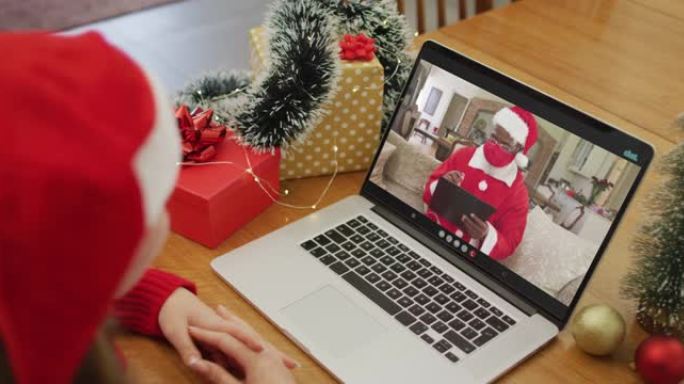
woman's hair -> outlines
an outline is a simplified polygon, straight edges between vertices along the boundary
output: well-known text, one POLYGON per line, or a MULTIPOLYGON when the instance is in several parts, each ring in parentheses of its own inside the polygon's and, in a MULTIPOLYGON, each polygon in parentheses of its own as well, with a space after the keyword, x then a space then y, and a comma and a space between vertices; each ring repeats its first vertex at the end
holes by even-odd
MULTIPOLYGON (((75 384, 90 384, 94 383, 103 384, 124 384, 130 382, 123 370, 121 359, 117 354, 111 341, 112 329, 111 325, 104 325, 97 333, 90 348, 86 354, 80 366, 77 370, 73 382, 75 384)), ((15 383, 7 354, 0 338, 0 383, 5 384, 10 384, 15 383)))

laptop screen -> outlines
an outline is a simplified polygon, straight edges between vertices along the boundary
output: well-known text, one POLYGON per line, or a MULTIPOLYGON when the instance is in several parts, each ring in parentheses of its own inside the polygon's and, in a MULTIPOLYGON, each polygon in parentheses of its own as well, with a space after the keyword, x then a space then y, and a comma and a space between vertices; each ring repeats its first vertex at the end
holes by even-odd
POLYGON ((565 308, 570 305, 622 206, 640 175, 641 168, 628 150, 620 156, 595 143, 582 138, 566 127, 558 125, 477 86, 430 62, 419 60, 391 124, 390 131, 377 156, 368 180, 440 227, 438 236, 465 257, 491 259, 544 292, 565 308))

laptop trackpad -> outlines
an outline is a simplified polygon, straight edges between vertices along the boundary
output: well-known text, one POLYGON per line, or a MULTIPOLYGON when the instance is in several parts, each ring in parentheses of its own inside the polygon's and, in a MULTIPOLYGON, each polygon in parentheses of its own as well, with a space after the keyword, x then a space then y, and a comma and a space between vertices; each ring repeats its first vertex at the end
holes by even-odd
POLYGON ((314 343, 314 350, 321 348, 336 357, 342 357, 382 334, 386 329, 364 310, 352 302, 339 291, 331 286, 326 286, 283 308, 281 312, 299 331, 303 333, 310 342, 314 343))

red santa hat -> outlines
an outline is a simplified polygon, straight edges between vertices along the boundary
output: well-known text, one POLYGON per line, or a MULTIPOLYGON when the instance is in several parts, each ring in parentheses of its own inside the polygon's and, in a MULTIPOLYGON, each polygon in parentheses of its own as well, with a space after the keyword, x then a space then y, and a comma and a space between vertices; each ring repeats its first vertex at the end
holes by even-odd
POLYGON ((529 160, 526 155, 530 149, 536 142, 538 134, 538 128, 537 123, 533 115, 529 112, 517 106, 501 108, 493 117, 493 122, 506 130, 516 142, 523 145, 523 150, 516 154, 515 160, 518 167, 523 168, 527 167, 529 160))
POLYGON ((15 379, 20 383, 70 383, 106 314, 111 300, 148 226, 160 217, 177 178, 180 144, 175 121, 169 103, 154 81, 130 59, 94 32, 72 37, 36 33, 0 33, 0 51, 11 54, 0 62, 0 112, 3 117, 0 127, 3 147, 0 153, 0 336, 6 349, 15 379))

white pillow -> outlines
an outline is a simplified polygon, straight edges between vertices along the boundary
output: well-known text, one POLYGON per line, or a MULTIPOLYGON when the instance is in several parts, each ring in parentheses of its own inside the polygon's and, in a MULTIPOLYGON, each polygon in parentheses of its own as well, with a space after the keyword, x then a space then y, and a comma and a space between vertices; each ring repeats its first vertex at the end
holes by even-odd
POLYGON ((585 274, 598 249, 597 245, 581 238, 552 221, 538 206, 528 212, 528 221, 522 241, 515 253, 502 262, 506 266, 529 281, 533 284, 554 296, 569 282, 577 277, 585 274))

